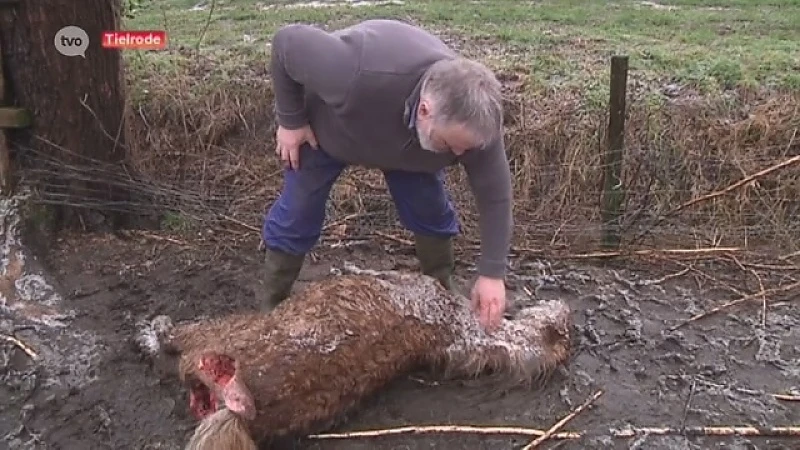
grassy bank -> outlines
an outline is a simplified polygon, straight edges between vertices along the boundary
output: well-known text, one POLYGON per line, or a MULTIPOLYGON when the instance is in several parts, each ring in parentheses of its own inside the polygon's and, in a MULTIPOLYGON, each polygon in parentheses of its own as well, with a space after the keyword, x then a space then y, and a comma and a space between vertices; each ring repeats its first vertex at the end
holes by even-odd
MULTIPOLYGON (((132 28, 156 28, 168 30, 172 47, 186 46, 215 54, 264 58, 264 45, 277 27, 295 20, 338 28, 362 19, 380 17, 414 21, 442 32, 472 41, 477 48, 467 50, 483 54, 499 65, 512 62, 530 69, 542 86, 559 86, 565 83, 581 85, 599 75, 602 83, 608 55, 619 52, 631 55, 631 68, 638 80, 695 83, 708 89, 723 87, 763 85, 800 89, 800 4, 796 1, 733 1, 677 0, 658 5, 654 2, 624 0, 618 2, 551 0, 533 2, 508 0, 469 2, 453 0, 394 2, 375 2, 372 6, 307 6, 246 0, 211 1, 185 0, 165 0, 143 3, 144 8, 136 12, 127 25, 132 28), (503 47, 503 52, 487 51, 503 47)), ((341 5, 349 2, 318 2, 341 5)))
MULTIPOLYGON (((170 51, 128 54, 136 127, 136 158, 141 169, 155 180, 179 187, 183 195, 172 195, 183 214, 211 209, 257 227, 265 204, 271 201, 280 185, 279 168, 272 159, 271 97, 266 66, 269 40, 276 27, 297 21, 337 28, 367 18, 396 18, 427 26, 466 54, 480 59, 495 68, 507 86, 509 153, 516 179, 517 243, 538 245, 590 243, 597 237, 610 54, 630 54, 629 112, 625 166, 627 238, 646 235, 658 241, 675 240, 740 245, 779 240, 790 246, 797 242, 800 174, 792 167, 710 202, 699 203, 666 222, 658 216, 701 194, 717 190, 800 151, 800 135, 793 141, 800 119, 800 4, 796 1, 674 1, 670 2, 480 1, 379 2, 359 7, 341 2, 319 2, 313 6, 237 0, 222 1, 166 0, 140 3, 126 27, 167 29, 170 40, 170 51)), ((382 220, 385 226, 396 226, 380 177, 371 172, 341 180, 334 193, 331 220, 349 214, 355 225, 382 220)), ((475 238, 470 195, 458 188, 457 199, 465 216, 466 235, 475 238)), ((463 182, 460 170, 452 171, 450 183, 463 182)))

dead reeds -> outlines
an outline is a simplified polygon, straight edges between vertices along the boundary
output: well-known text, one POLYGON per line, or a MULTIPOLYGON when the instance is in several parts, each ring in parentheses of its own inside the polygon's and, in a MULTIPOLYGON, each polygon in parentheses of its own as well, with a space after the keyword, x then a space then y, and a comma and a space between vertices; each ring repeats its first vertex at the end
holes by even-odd
MULTIPOLYGON (((662 95, 655 85, 629 93, 623 172, 626 194, 622 221, 622 244, 651 247, 752 247, 757 245, 784 246, 784 255, 797 251, 800 173, 797 165, 786 165, 763 176, 748 178, 800 153, 800 92, 733 91, 713 97, 698 95, 687 88, 677 96, 662 95), (706 201, 696 200, 713 192, 722 192, 706 201)), ((131 189, 143 191, 142 209, 166 209, 191 222, 234 225, 238 231, 258 230, 264 209, 274 200, 281 186, 281 167, 273 152, 274 125, 269 77, 264 66, 254 63, 219 76, 214 73, 217 61, 176 51, 169 69, 143 66, 132 72, 132 142, 129 153, 136 180, 126 181, 131 189)), ((525 72, 499 72, 507 88, 507 147, 514 180, 516 230, 514 238, 516 246, 533 248, 569 246, 591 252, 599 239, 606 115, 603 108, 591 108, 578 90, 549 91, 539 95, 528 93, 525 72)), ((349 234, 365 228, 396 232, 400 227, 380 172, 350 167, 335 186, 329 208, 329 232, 349 234)), ((448 171, 448 182, 463 223, 465 243, 473 243, 477 237, 475 210, 463 171, 456 166, 448 171)))

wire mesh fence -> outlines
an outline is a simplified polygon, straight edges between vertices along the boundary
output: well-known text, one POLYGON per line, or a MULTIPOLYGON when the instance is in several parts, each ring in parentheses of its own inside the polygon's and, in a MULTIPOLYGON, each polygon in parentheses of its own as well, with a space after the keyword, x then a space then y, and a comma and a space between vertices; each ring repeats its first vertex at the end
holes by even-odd
MULTIPOLYGON (((153 213, 166 210, 202 226, 239 224, 258 232, 264 212, 280 192, 282 167, 274 153, 274 118, 267 62, 269 37, 276 27, 294 20, 317 23, 332 28, 370 17, 389 17, 413 21, 399 5, 390 10, 301 6, 276 10, 271 2, 240 8, 244 2, 225 3, 210 1, 133 11, 133 24, 167 29, 171 44, 167 51, 126 55, 131 107, 128 152, 135 175, 97 164, 64 164, 52 153, 27 174, 39 182, 38 201, 153 213), (67 191, 47 184, 53 173, 85 181, 105 181, 138 193, 121 204, 94 204, 88 186, 67 191)), ((657 85, 647 85, 633 70, 627 100, 622 177, 624 198, 621 222, 623 246, 770 246, 785 252, 796 251, 800 227, 800 166, 790 159, 800 153, 798 93, 738 89, 715 95, 663 95, 657 85)), ((605 98, 590 98, 580 86, 532 90, 533 75, 519 65, 509 49, 506 63, 499 63, 485 47, 443 30, 442 37, 465 55, 481 58, 494 68, 505 87, 506 144, 514 185, 515 245, 531 248, 597 247, 603 228, 601 219, 608 118, 605 98)), ((403 231, 380 171, 351 167, 340 177, 330 196, 325 234, 344 235, 370 230, 399 233, 403 231)), ((460 167, 448 168, 448 187, 461 218, 465 242, 478 241, 477 212, 467 179, 460 167)), ((606 73, 598 75, 599 85, 608 84, 606 73)))

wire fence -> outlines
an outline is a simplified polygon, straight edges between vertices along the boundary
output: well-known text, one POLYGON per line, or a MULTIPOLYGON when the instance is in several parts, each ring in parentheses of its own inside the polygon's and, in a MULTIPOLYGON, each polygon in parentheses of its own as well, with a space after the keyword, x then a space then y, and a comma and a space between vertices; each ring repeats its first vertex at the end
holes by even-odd
MULTIPOLYGON (((41 203, 70 205, 151 215, 167 212, 196 226, 231 227, 257 234, 264 213, 281 189, 281 165, 273 153, 275 127, 272 112, 272 95, 263 47, 269 32, 250 38, 240 34, 227 50, 224 42, 243 29, 257 29, 266 16, 248 17, 215 3, 201 2, 194 6, 205 13, 165 11, 162 18, 149 12, 171 34, 170 50, 128 57, 131 111, 127 149, 133 173, 95 161, 75 162, 74 151, 36 140, 18 150, 40 161, 26 170, 25 177, 36 184, 36 197, 41 203), (104 182, 133 193, 120 202, 96 200, 104 182)), ((786 252, 797 251, 800 233, 800 167, 791 160, 800 153, 798 93, 730 91, 718 96, 666 96, 644 86, 633 72, 627 102, 622 179, 624 198, 621 225, 623 246, 770 246, 786 252)), ((515 245, 528 248, 595 248, 603 233, 602 204, 608 117, 605 104, 589 98, 579 89, 529 91, 531 77, 516 65, 501 66, 492 63, 505 87, 506 143, 514 184, 515 245)), ((377 231, 405 234, 379 171, 351 167, 340 177, 331 194, 325 231, 326 239, 377 231)), ((448 170, 448 187, 461 218, 465 243, 478 241, 477 212, 465 173, 456 166, 448 170)), ((468 55, 490 56, 460 37, 459 50, 468 55)), ((264 27, 274 27, 291 16, 278 16, 264 27)), ((320 12, 315 22, 327 21, 332 13, 320 12)), ((335 23, 357 20, 365 15, 353 14, 335 23)))

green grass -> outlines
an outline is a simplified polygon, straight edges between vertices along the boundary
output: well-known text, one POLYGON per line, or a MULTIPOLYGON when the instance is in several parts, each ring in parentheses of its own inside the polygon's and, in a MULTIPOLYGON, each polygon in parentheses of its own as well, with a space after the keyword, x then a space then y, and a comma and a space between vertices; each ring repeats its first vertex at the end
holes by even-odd
MULTIPOLYGON (((530 70, 541 88, 565 85, 602 88, 607 76, 608 56, 617 53, 630 54, 631 77, 644 81, 692 84, 704 90, 717 90, 742 85, 756 85, 800 89, 800 0, 769 1, 675 0, 659 2, 676 8, 658 8, 633 0, 606 1, 542 0, 532 2, 517 0, 472 1, 462 0, 408 1, 401 5, 285 8, 277 5, 290 2, 262 2, 243 0, 217 1, 209 22, 209 10, 191 11, 198 0, 137 0, 143 5, 125 25, 131 29, 154 28, 168 30, 171 47, 184 46, 194 49, 202 35, 201 50, 225 65, 266 63, 266 43, 277 27, 290 22, 304 22, 339 27, 367 18, 409 18, 439 31, 445 31, 465 38, 476 37, 491 38, 491 45, 503 50, 491 53, 504 56, 492 63, 501 66, 507 61, 530 70)), ((141 61, 165 58, 164 54, 150 53, 145 55, 128 55, 141 61)))

